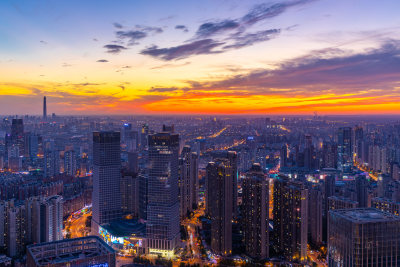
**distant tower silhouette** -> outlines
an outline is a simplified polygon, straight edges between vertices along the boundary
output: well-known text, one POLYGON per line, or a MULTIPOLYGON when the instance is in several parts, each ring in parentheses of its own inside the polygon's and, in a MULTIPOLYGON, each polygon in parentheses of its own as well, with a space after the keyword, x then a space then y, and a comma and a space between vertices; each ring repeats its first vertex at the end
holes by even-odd
POLYGON ((44 120, 47 119, 47 107, 46 100, 46 96, 44 96, 43 101, 43 118, 44 120))

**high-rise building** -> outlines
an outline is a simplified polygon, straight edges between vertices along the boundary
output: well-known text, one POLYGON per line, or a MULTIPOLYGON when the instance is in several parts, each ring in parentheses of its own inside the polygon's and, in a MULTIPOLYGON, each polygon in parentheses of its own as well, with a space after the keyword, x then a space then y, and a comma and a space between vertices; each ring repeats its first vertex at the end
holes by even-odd
POLYGON ((355 179, 355 185, 357 201, 359 205, 360 208, 367 207, 369 207, 370 206, 368 194, 368 184, 369 184, 367 179, 366 176, 362 175, 358 175, 355 179))
POLYGON ((138 205, 139 209, 138 214, 140 219, 143 220, 147 220, 147 215, 148 195, 148 173, 142 171, 138 174, 139 192, 138 190, 139 195, 138 199, 139 203, 138 205))
POLYGON ((309 197, 308 206, 308 210, 309 226, 308 224, 309 239, 310 243, 316 246, 321 245, 323 238, 323 193, 321 189, 318 184, 313 184, 308 187, 309 197))
POLYGON ((21 119, 12 119, 11 132, 11 137, 15 140, 20 139, 18 138, 23 138, 24 130, 23 120, 21 119))
POLYGON ((344 197, 334 196, 332 196, 328 198, 328 210, 347 209, 351 209, 358 208, 358 202, 344 197))
POLYGON ((138 132, 134 131, 128 131, 126 132, 125 133, 125 140, 124 142, 126 146, 126 151, 129 152, 136 152, 138 148, 138 132))
POLYGON ((136 173, 123 173, 122 177, 121 178, 121 191, 122 205, 122 209, 125 214, 130 214, 136 217, 138 216, 139 212, 139 178, 138 178, 136 173))
POLYGON ((326 242, 327 240, 327 226, 329 206, 328 198, 335 195, 336 183, 336 177, 333 175, 326 175, 324 181, 324 185, 323 206, 323 241, 326 242))
POLYGON ((46 96, 44 96, 43 101, 43 120, 46 120, 47 118, 47 109, 46 96))
POLYGON ((72 176, 76 176, 77 172, 77 161, 76 154, 74 150, 68 150, 64 152, 64 171, 67 175, 72 176))
POLYGON ((305 135, 305 140, 304 159, 304 166, 307 170, 311 170, 315 166, 314 153, 314 148, 312 144, 312 136, 310 135, 305 135))
POLYGON ((284 144, 281 149, 280 152, 280 167, 283 168, 288 166, 288 145, 286 144, 284 144))
POLYGON ((388 212, 397 216, 399 216, 400 214, 400 203, 390 200, 391 199, 382 198, 376 197, 378 198, 373 198, 371 202, 371 207, 378 209, 385 212, 388 212))
MULTIPOLYGON (((218 161, 222 160, 227 159, 227 164, 229 164, 229 169, 231 172, 231 176, 230 176, 232 180, 231 182, 232 186, 232 211, 233 217, 236 217, 238 212, 237 204, 238 202, 238 156, 236 152, 237 151, 225 151, 222 153, 217 153, 214 157, 214 161, 218 161)), ((206 199, 206 210, 207 208, 207 197, 206 199)))
POLYGON ((337 146, 335 143, 331 142, 324 142, 323 145, 323 153, 322 157, 323 163, 322 161, 323 168, 337 168, 338 159, 338 155, 337 146))
POLYGON ((228 151, 227 153, 227 157, 230 163, 232 170, 232 190, 233 194, 232 203, 232 209, 233 217, 236 217, 238 212, 238 207, 237 209, 238 203, 238 166, 237 168, 238 162, 237 153, 234 151, 228 151))
POLYGON ((400 217, 372 208, 355 209, 333 210, 329 212, 328 241, 328 262, 329 266, 400 266, 400 217))
POLYGON ((181 152, 181 156, 179 162, 179 191, 180 209, 180 213, 181 219, 186 218, 189 213, 193 211, 197 204, 198 200, 197 194, 198 186, 198 157, 196 152, 191 152, 190 146, 185 146, 181 152))
POLYGON ((7 255, 11 257, 20 256, 24 255, 26 243, 26 238, 25 231, 27 226, 25 216, 25 206, 21 203, 14 203, 14 201, 6 203, 4 226, 5 247, 7 252, 7 255))
POLYGON ((63 239, 62 228, 63 230, 63 200, 61 196, 55 195, 47 198, 39 197, 33 197, 29 198, 24 201, 18 201, 12 200, 0 202, 0 247, 4 248, 9 256, 22 256, 25 252, 25 247, 27 244, 54 241, 63 239))
POLYGON ((93 205, 92 230, 96 235, 98 232, 98 228, 101 224, 108 223, 114 220, 121 218, 122 213, 121 196, 120 191, 121 169, 120 142, 120 132, 93 132, 93 194, 92 199, 93 205))
POLYGON ((214 253, 222 255, 230 255, 232 252, 232 232, 233 198, 233 185, 234 168, 228 158, 221 158, 207 164, 206 171, 207 175, 206 180, 206 209, 211 218, 211 248, 214 253))
POLYGON ((274 206, 273 211, 274 233, 274 248, 276 252, 282 254, 287 259, 296 259, 302 261, 306 259, 307 253, 308 227, 308 191, 302 183, 291 181, 286 177, 280 176, 279 178, 274 180, 274 191, 273 198, 274 206))
POLYGON ((149 126, 147 124, 143 124, 141 129, 140 136, 140 150, 144 150, 147 149, 148 145, 148 144, 149 126))
POLYGON ((243 191, 242 202, 242 214, 244 238, 244 242, 247 254, 251 257, 261 259, 269 257, 269 184, 259 164, 254 164, 244 178, 242 186, 243 191))
POLYGON ((353 163, 353 153, 352 132, 352 128, 350 127, 340 127, 338 131, 338 169, 344 171, 350 171, 351 168, 353 163))
POLYGON ((11 134, 7 134, 5 137, 5 157, 7 162, 10 169, 19 169, 14 166, 19 165, 18 163, 20 156, 23 156, 25 152, 25 146, 24 127, 22 119, 12 119, 11 134))
POLYGON ((124 123, 122 127, 121 136, 121 142, 125 144, 126 144, 126 142, 129 136, 129 132, 133 131, 132 130, 132 124, 130 123, 124 123))
POLYGON ((63 236, 62 229, 63 231, 63 200, 61 196, 56 195, 48 198, 41 203, 40 210, 40 233, 41 237, 40 238, 41 242, 48 242, 62 240, 63 236))
MULTIPOLYGON (((27 244, 44 242, 47 240, 41 240, 41 229, 46 230, 48 229, 43 229, 42 225, 40 221, 41 217, 40 208, 43 201, 43 198, 39 197, 31 197, 25 200, 26 214, 26 221, 27 227, 26 232, 27 244)), ((62 220, 61 222, 61 227, 62 225, 62 220)))
POLYGON ((44 146, 44 176, 47 177, 52 177, 58 175, 60 171, 60 153, 56 146, 55 141, 53 140, 46 140, 44 146))
POLYGON ((5 232, 6 234, 5 223, 5 219, 7 218, 6 213, 6 209, 7 207, 5 202, 1 201, 0 204, 0 247, 5 247, 6 245, 5 232))
POLYGON ((363 128, 360 126, 356 126, 354 129, 354 133, 353 152, 355 156, 355 160, 358 162, 361 162, 362 160, 363 147, 364 135, 363 128))
POLYGON ((39 151, 39 137, 37 134, 31 133, 26 133, 25 136, 25 155, 30 158, 32 159, 36 159, 39 151))
POLYGON ((148 153, 148 192, 147 221, 146 230, 148 238, 149 253, 154 254, 158 254, 167 257, 171 257, 178 243, 180 230, 179 227, 179 204, 178 193, 179 189, 178 185, 179 173, 178 169, 179 145, 179 135, 166 132, 154 134, 148 136, 148 144, 149 148, 148 153))

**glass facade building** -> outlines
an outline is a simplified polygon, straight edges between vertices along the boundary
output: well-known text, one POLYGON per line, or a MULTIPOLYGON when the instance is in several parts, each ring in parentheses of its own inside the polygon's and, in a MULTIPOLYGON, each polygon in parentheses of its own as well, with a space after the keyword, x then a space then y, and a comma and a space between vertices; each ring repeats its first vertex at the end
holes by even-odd
POLYGON ((358 209, 333 210, 329 212, 328 239, 328 265, 334 267, 345 266, 400 266, 400 217, 372 208, 362 208, 358 209))
POLYGON ((149 152, 148 159, 148 194, 147 199, 148 203, 147 208, 147 228, 146 226, 148 240, 149 252, 153 254, 157 254, 168 257, 172 255, 172 251, 176 248, 179 238, 179 217, 178 180, 179 172, 178 174, 179 139, 179 135, 166 132, 149 135, 148 139, 149 152))

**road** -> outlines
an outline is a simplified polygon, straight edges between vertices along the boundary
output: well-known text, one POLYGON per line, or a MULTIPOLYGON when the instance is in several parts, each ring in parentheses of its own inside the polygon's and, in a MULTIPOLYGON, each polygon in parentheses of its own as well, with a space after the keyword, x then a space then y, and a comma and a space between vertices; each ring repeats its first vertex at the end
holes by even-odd
POLYGON ((186 227, 188 235, 187 241, 186 242, 187 250, 190 251, 191 256, 190 257, 185 263, 195 264, 199 264, 202 266, 207 265, 205 264, 210 264, 210 262, 202 259, 202 256, 200 248, 198 241, 199 234, 197 231, 197 227, 201 227, 201 221, 200 223, 199 217, 203 216, 205 211, 204 207, 200 207, 200 208, 194 211, 194 214, 192 218, 188 219, 185 220, 182 224, 186 227))
POLYGON ((357 161, 354 165, 360 170, 364 172, 367 172, 369 175, 369 177, 376 181, 378 180, 378 175, 372 172, 364 166, 360 164, 357 163, 357 161))
POLYGON ((120 267, 124 265, 131 264, 133 263, 133 258, 129 257, 117 256, 116 258, 117 262, 116 263, 116 267, 120 267))
POLYGON ((92 214, 90 213, 86 213, 88 214, 84 214, 80 217, 72 221, 70 228, 71 236, 71 238, 75 238, 85 236, 85 231, 84 231, 86 227, 85 223, 88 216, 92 214))
POLYGON ((76 213, 68 218, 67 221, 69 225, 69 231, 71 235, 71 238, 75 238, 82 237, 88 235, 88 232, 85 231, 86 226, 85 223, 87 219, 88 216, 91 216, 91 210, 90 212, 84 213, 76 213))
POLYGON ((308 253, 307 252, 309 259, 310 257, 311 262, 315 262, 317 265, 318 266, 322 267, 326 267, 328 266, 326 262, 324 261, 319 260, 318 257, 319 256, 319 252, 311 250, 309 250, 308 253))

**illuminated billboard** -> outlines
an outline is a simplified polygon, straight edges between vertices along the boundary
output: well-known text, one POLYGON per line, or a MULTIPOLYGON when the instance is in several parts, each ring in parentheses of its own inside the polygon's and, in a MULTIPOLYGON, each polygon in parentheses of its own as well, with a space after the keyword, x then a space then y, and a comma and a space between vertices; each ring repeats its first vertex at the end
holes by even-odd
POLYGON ((139 247, 143 247, 143 242, 142 238, 135 237, 131 236, 123 237, 115 236, 113 235, 104 228, 100 226, 99 229, 99 234, 103 239, 105 242, 111 245, 118 245, 118 244, 123 246, 123 249, 131 249, 139 247))

